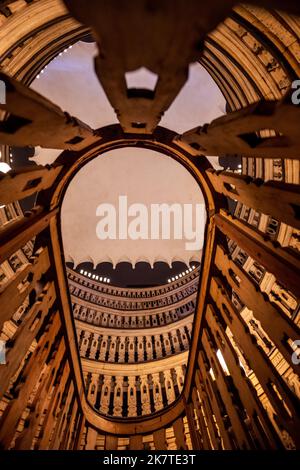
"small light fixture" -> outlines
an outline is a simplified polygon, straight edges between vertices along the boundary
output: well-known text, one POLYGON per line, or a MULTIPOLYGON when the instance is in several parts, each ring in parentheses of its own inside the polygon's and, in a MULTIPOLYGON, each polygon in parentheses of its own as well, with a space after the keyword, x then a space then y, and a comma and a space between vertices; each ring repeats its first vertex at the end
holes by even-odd
POLYGON ((0 162, 0 172, 4 173, 8 173, 11 169, 10 165, 8 163, 4 162, 0 162))

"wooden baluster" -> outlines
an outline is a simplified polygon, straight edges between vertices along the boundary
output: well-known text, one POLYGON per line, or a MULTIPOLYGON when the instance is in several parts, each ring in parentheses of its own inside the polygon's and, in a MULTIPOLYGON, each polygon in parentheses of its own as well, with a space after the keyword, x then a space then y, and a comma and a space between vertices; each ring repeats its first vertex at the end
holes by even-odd
POLYGON ((113 435, 106 435, 105 438, 105 450, 117 450, 118 446, 118 437, 113 435))
POLYGON ((43 274, 47 272, 50 266, 49 254, 48 253, 48 248, 40 248, 30 260, 30 263, 23 265, 6 284, 0 288, 0 302, 1 306, 0 317, 0 330, 2 329, 4 322, 10 320, 11 318, 29 294, 36 286, 37 281, 39 281, 43 274), (17 287, 22 283, 23 283, 21 288, 17 287))
POLYGON ((226 413, 223 406, 218 397, 218 389, 208 370, 208 365, 203 351, 199 351, 198 361, 199 369, 196 376, 196 385, 199 391, 200 390, 204 389, 205 395, 202 390, 200 395, 204 406, 205 414, 212 443, 213 443, 214 450, 220 450, 223 448, 226 450, 234 449, 235 447, 232 437, 225 425, 225 415, 226 413), (218 428, 216 425, 213 416, 218 424, 218 428), (200 373, 203 378, 201 382, 200 378, 200 373), (203 387, 200 385, 202 381, 203 387), (220 440, 221 437, 222 443, 220 440))
POLYGON ((255 338, 249 333, 249 329, 242 318, 235 309, 227 294, 225 289, 220 280, 214 277, 211 286, 211 295, 222 314, 223 318, 229 327, 234 337, 239 339, 239 344, 241 344, 249 365, 256 375, 260 384, 264 390, 276 412, 278 422, 297 440, 299 425, 293 421, 299 414, 299 401, 296 396, 292 393, 288 386, 279 373, 270 361, 263 350, 257 344, 255 338), (279 401, 273 390, 269 385, 273 383, 282 397, 292 416, 287 413, 283 403, 279 401))
POLYGON ((271 448, 275 449, 281 446, 278 437, 274 431, 272 424, 258 397, 255 389, 250 381, 246 376, 239 363, 239 359, 226 334, 219 319, 222 316, 220 311, 216 312, 212 306, 208 304, 206 319, 209 326, 214 335, 216 343, 221 351, 232 378, 235 384, 236 390, 239 394, 239 398, 243 403, 248 415, 251 420, 251 426, 255 433, 255 439, 260 442, 260 448, 271 448), (258 426, 257 417, 261 420, 262 425, 258 426))
POLYGON ((193 448, 193 450, 199 450, 203 449, 203 448, 199 432, 196 427, 195 416, 194 414, 195 412, 193 403, 190 403, 185 406, 189 429, 193 448))
POLYGON ((0 437, 0 443, 4 449, 8 448, 15 433, 17 424, 23 411, 26 406, 29 397, 39 378, 43 366, 51 348, 52 343, 60 328, 60 323, 56 317, 50 327, 49 332, 45 332, 40 342, 39 346, 35 351, 26 365, 21 375, 22 377, 22 382, 16 387, 19 389, 19 393, 16 398, 12 399, 6 408, 1 418, 0 437))
POLYGON ((144 448, 143 445, 143 439, 142 435, 133 435, 135 436, 131 436, 130 439, 129 449, 132 450, 141 450, 144 448))
POLYGON ((238 295, 241 300, 249 309, 253 311, 255 317, 260 321, 262 326, 287 361, 299 376, 300 370, 300 365, 291 363, 291 356, 292 352, 287 342, 288 337, 293 341, 300 338, 300 329, 293 322, 274 306, 265 297, 256 287, 250 279, 248 275, 233 262, 223 248, 217 245, 215 263, 218 268, 226 278, 229 284, 238 295), (233 272, 239 279, 238 283, 231 277, 233 272))
POLYGON ((217 226, 225 235, 236 242, 238 246, 259 263, 260 263, 270 272, 275 275, 277 279, 297 296, 300 297, 300 277, 299 260, 288 251, 280 247, 274 243, 265 239, 265 235, 258 232, 238 219, 235 219, 223 212, 224 213, 213 216, 217 226))
POLYGON ((206 426, 205 419, 198 397, 197 387, 194 387, 192 391, 192 399, 195 410, 197 415, 199 426, 200 437, 203 443, 204 444, 201 443, 199 448, 205 450, 210 450, 212 449, 212 445, 207 425, 206 426))
POLYGON ((166 432, 164 428, 163 428, 154 432, 153 435, 155 450, 167 450, 166 432))
POLYGON ((96 446, 96 443, 98 435, 98 431, 95 429, 91 427, 88 427, 87 429, 86 442, 85 450, 95 450, 96 446))
POLYGON ((185 433, 183 420, 182 418, 178 418, 173 424, 173 428, 176 441, 177 449, 180 450, 187 450, 187 447, 185 433))

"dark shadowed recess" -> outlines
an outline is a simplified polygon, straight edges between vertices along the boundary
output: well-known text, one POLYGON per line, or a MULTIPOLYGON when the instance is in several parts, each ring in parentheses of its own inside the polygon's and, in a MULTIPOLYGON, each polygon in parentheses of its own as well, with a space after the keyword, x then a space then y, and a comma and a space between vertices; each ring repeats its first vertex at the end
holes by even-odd
MULTIPOLYGON (((129 262, 125 262, 117 263, 115 270, 112 264, 107 262, 98 264, 95 270, 93 268, 93 264, 90 262, 80 263, 76 268, 76 271, 80 273, 81 270, 83 270, 102 277, 106 277, 110 279, 110 284, 121 287, 130 287, 137 288, 150 287, 160 285, 167 283, 169 278, 178 275, 190 267, 199 265, 199 262, 192 262, 188 267, 185 263, 179 262, 172 263, 172 269, 166 262, 156 262, 152 269, 150 264, 145 262, 138 262, 134 269, 129 262)), ((73 269, 74 267, 72 263, 67 263, 67 266, 73 269)))

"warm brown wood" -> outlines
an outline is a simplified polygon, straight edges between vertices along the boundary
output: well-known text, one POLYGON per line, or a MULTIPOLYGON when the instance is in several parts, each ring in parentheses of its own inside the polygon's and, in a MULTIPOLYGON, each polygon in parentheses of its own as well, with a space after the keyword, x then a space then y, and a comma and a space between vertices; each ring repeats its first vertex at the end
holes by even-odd
POLYGON ((280 281, 285 286, 289 289, 300 299, 300 265, 297 257, 286 250, 277 246, 260 233, 241 221, 233 218, 224 212, 221 214, 216 214, 214 218, 216 225, 224 234, 237 243, 239 247, 246 251, 248 255, 260 263, 280 281))
POLYGON ((193 403, 190 403, 186 405, 186 414, 188 422, 190 433, 193 449, 198 450, 202 450, 203 448, 199 432, 196 427, 194 414, 195 412, 193 403))
POLYGON ((39 388, 32 405, 30 414, 27 420, 26 426, 18 438, 15 446, 16 450, 25 450, 30 449, 39 426, 43 419, 43 414, 48 404, 48 398, 51 390, 54 385, 55 380, 61 361, 62 356, 65 351, 65 346, 63 342, 61 342, 57 353, 52 357, 47 371, 44 375, 43 382, 39 388))
POLYGON ((229 450, 234 449, 234 447, 231 436, 225 425, 224 414, 224 406, 221 407, 218 395, 218 391, 216 386, 212 380, 210 375, 204 351, 199 351, 198 360, 198 365, 199 369, 196 370, 195 383, 203 404, 205 416, 210 436, 214 450, 223 450, 221 449, 229 450))
POLYGON ((107 435, 105 438, 105 450, 117 450, 118 444, 118 437, 116 436, 111 435, 107 435))
POLYGON ((173 428, 176 441, 177 445, 177 448, 180 450, 187 450, 186 437, 185 439, 184 425, 183 420, 180 416, 173 424, 173 428))
POLYGON ((200 58, 201 45, 207 31, 213 29, 230 10, 232 4, 231 0, 227 3, 217 0, 218 8, 212 16, 204 4, 191 0, 183 2, 176 0, 159 2, 149 8, 146 0, 131 0, 129 8, 123 8, 120 15, 118 0, 105 1, 91 0, 89 9, 83 0, 64 0, 74 17, 84 24, 92 27, 101 49, 96 61, 96 69, 99 80, 125 132, 149 134, 153 132, 163 114, 169 107, 185 83, 188 77, 188 64, 200 58), (157 75, 157 82, 154 90, 142 88, 127 88, 125 73, 137 70, 143 67, 157 75), (114 35, 111 34, 111 25, 114 25, 114 35), (100 53, 103 48, 105 54, 100 53))
POLYGON ((131 450, 141 450, 144 448, 143 445, 143 439, 141 435, 136 435, 138 436, 132 436, 130 437, 129 448, 131 450))
MULTIPOLYGON (((226 278, 229 284, 236 292, 240 298, 254 313, 256 318, 260 321, 262 326, 270 338, 276 345, 279 350, 290 364, 291 361, 291 350, 287 342, 288 337, 295 342, 300 336, 300 328, 294 323, 274 304, 264 297, 263 293, 259 291, 247 274, 235 264, 221 246, 217 247, 215 262, 218 268, 226 278), (232 277, 231 272, 240 279, 239 286, 232 277)), ((291 366, 297 374, 300 372, 300 365, 291 363, 291 366)))
POLYGON ((20 326, 11 340, 13 347, 8 349, 6 359, 6 364, 1 366, 0 387, 0 397, 2 397, 8 386, 11 378, 17 370, 23 358, 27 352, 33 340, 41 328, 46 317, 54 304, 56 295, 53 282, 47 284, 40 295, 39 295, 37 300, 29 310, 26 319, 20 326))
POLYGON ((54 320, 48 332, 44 333, 42 341, 39 348, 37 348, 26 365, 22 374, 22 382, 19 382, 17 388, 19 392, 16 398, 12 399, 6 408, 2 416, 0 432, 0 443, 3 449, 7 449, 8 448, 15 433, 16 427, 21 415, 25 408, 30 395, 41 374, 45 360, 51 349, 53 341, 59 330, 60 325, 59 322, 54 320))
POLYGON ((32 169, 25 168, 21 171, 11 171, 7 174, 0 174, 0 205, 8 204, 12 202, 21 200, 42 190, 44 190, 52 186, 62 170, 62 166, 48 167, 37 166, 32 169))
POLYGON ((29 215, 18 221, 10 224, 4 228, 0 228, 0 263, 6 260, 6 259, 47 227, 51 218, 58 212, 58 208, 48 211, 39 206, 33 209, 29 215))
POLYGON ((300 138, 298 124, 300 117, 300 108, 292 103, 291 94, 289 93, 280 101, 266 101, 262 100, 247 107, 216 119, 209 125, 198 127, 186 132, 178 138, 177 143, 185 149, 196 155, 216 155, 220 156, 237 155, 266 158, 286 158, 299 159, 299 152, 300 138), (273 137, 261 137, 260 130, 273 130, 278 134, 273 137))
POLYGON ((197 387, 196 389, 196 385, 193 389, 192 394, 192 400, 195 411, 197 415, 199 426, 199 430, 201 437, 201 443, 198 449, 211 450, 212 446, 207 426, 205 422, 204 417, 201 406, 199 401, 197 387))
POLYGON ((91 128, 77 119, 70 116, 45 98, 7 75, 0 73, 0 79, 5 83, 6 89, 6 104, 0 104, 1 109, 11 114, 1 125, 0 130, 0 142, 6 145, 12 145, 21 147, 28 146, 39 146, 47 148, 73 150, 80 150, 96 142, 99 138, 94 133, 91 128))
POLYGON ((235 388, 232 393, 238 394, 239 399, 243 404, 249 418, 251 418, 251 425, 245 424, 246 433, 251 433, 253 439, 252 448, 259 444, 258 448, 269 448, 276 449, 280 445, 276 437, 270 420, 266 412, 258 398, 256 391, 250 381, 246 376, 239 362, 237 355, 228 338, 222 326, 220 319, 220 311, 216 312, 212 305, 208 305, 206 319, 211 332, 214 334, 214 340, 221 351, 234 382, 235 388), (258 416, 262 425, 258 426, 257 418, 258 416))
POLYGON ((293 227, 300 228, 300 222, 298 214, 300 205, 300 194, 298 185, 272 181, 264 183, 260 180, 255 180, 243 175, 235 174, 228 172, 219 172, 212 170, 208 170, 207 174, 216 191, 234 200, 241 202, 247 206, 267 215, 271 215, 276 219, 281 221, 293 227))
POLYGON ((234 335, 242 345, 245 354, 250 367, 255 373, 261 385, 273 406, 276 411, 279 423, 293 435, 297 436, 299 426, 294 421, 293 417, 299 421, 299 414, 298 409, 299 405, 299 401, 284 380, 268 358, 265 352, 258 346, 255 338, 250 334, 249 329, 241 317, 236 311, 219 279, 213 277, 211 288, 211 293, 227 324, 234 335), (273 389, 269 386, 272 382, 275 386, 283 398, 290 412, 291 416, 287 413, 284 405, 277 397, 273 389))
POLYGON ((4 286, 0 288, 0 301, 2 305, 0 315, 0 329, 1 329, 5 321, 9 320, 17 310, 18 308, 24 301, 30 292, 34 289, 40 290, 37 283, 48 270, 50 266, 48 248, 42 248, 37 251, 28 264, 23 265, 15 274, 4 286))
POLYGON ((167 450, 166 433, 164 428, 158 430, 153 433, 154 444, 155 446, 155 450, 167 450))
MULTIPOLYGON (((3 448, 28 449, 34 445, 38 449, 97 448, 116 449, 122 445, 117 436, 130 438, 130 449, 142 448, 144 435, 153 439, 156 449, 166 449, 166 432, 173 425, 177 449, 186 449, 187 444, 183 419, 187 420, 193 448, 223 449, 299 447, 299 391, 296 379, 300 365, 292 363, 292 342, 299 339, 299 315, 296 310, 286 315, 260 288, 229 254, 225 245, 233 241, 281 282, 286 290, 299 297, 299 258, 297 254, 297 231, 293 232, 293 250, 281 248, 251 227, 218 209, 225 206, 227 197, 277 219, 280 224, 299 228, 299 185, 258 180, 232 173, 207 171, 208 162, 201 154, 250 156, 254 172, 266 177, 267 158, 280 160, 283 180, 296 182, 300 145, 299 106, 292 106, 290 93, 281 101, 262 101, 245 107, 263 96, 268 100, 278 98, 299 73, 297 31, 298 19, 241 5, 231 12, 235 0, 214 0, 210 11, 204 3, 194 0, 132 1, 127 9, 118 0, 92 0, 88 9, 84 0, 65 0, 71 12, 87 26, 81 26, 68 15, 62 4, 48 7, 52 1, 26 2, 5 0, 0 8, 0 24, 9 33, 2 40, 1 49, 4 54, 0 65, 7 73, 3 78, 7 86, 7 105, 2 105, 0 113, 0 141, 14 146, 37 145, 72 150, 59 156, 59 167, 39 168, 0 176, 0 204, 9 204, 41 191, 40 204, 27 218, 20 217, 0 229, 0 263, 5 262, 33 238, 41 249, 6 282, 0 290, 0 326, 5 328, 7 363, 0 366, 1 394, 6 394, 0 424, 0 443, 3 448), (153 149, 174 158, 188 169, 201 186, 206 200, 208 220, 200 286, 183 394, 172 405, 151 415, 127 419, 107 417, 96 412, 85 393, 85 379, 82 374, 61 241, 60 214, 62 199, 73 176, 94 157, 126 145, 153 149), (99 45, 96 68, 99 79, 123 127, 110 126, 96 133, 8 75, 16 76, 27 84, 64 46, 82 37, 91 26, 99 45), (199 59, 213 76, 227 100, 227 109, 241 109, 175 139, 175 133, 155 127, 187 80, 189 63, 199 59), (159 78, 154 90, 129 89, 125 75, 144 66, 159 78), (14 45, 12 25, 20 26, 25 17, 27 22, 14 45), (16 321, 14 316, 30 294, 28 309, 16 321), (217 357, 217 349, 221 350, 230 373, 224 371, 217 357), (257 329, 253 335, 252 322, 242 316, 253 313, 257 329), (277 131, 274 137, 262 138, 262 130, 277 131), (240 366, 240 357, 245 365, 251 369, 248 378, 240 366), (226 22, 208 35, 228 15, 226 22), (39 22, 32 11, 40 13, 39 22)), ((283 7, 280 0, 249 0, 253 4, 274 8, 283 7)), ((287 0, 284 7, 295 13, 300 12, 298 3, 287 0)), ((2 160, 9 162, 9 149, 2 147, 2 160)), ((243 169, 250 169, 250 161, 243 159, 243 169)), ((298 307, 298 299, 293 297, 292 303, 298 307)), ((91 382, 101 388, 93 376, 91 382)))

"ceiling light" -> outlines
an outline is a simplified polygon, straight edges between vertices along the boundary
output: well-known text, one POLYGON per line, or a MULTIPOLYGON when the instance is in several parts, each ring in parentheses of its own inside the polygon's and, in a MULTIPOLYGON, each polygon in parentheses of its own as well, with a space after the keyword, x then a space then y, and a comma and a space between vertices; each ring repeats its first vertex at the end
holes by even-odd
POLYGON ((221 366, 223 370, 226 375, 230 375, 227 365, 220 349, 218 349, 216 354, 221 366))
POLYGON ((8 173, 11 169, 10 165, 8 163, 4 162, 0 162, 0 172, 4 173, 8 173))

